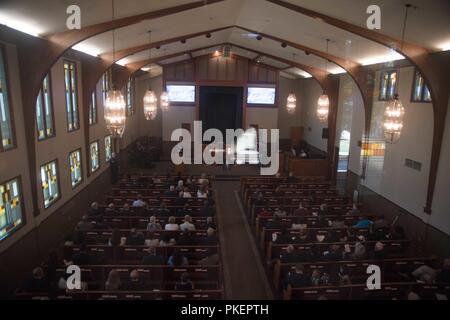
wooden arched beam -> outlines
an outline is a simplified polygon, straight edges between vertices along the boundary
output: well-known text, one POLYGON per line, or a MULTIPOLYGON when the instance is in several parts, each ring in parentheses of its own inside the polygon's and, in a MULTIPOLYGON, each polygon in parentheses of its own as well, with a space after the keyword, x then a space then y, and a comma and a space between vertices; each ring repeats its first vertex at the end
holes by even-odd
POLYGON ((439 163, 441 149, 442 145, 450 91, 450 59, 438 54, 432 54, 428 49, 413 43, 401 40, 391 36, 386 35, 380 32, 367 29, 300 6, 280 0, 266 0, 272 3, 282 6, 288 9, 321 21, 386 46, 394 49, 408 59, 421 73, 430 91, 432 99, 434 124, 433 133, 432 150, 426 203, 424 209, 425 212, 431 214, 431 210, 439 163))

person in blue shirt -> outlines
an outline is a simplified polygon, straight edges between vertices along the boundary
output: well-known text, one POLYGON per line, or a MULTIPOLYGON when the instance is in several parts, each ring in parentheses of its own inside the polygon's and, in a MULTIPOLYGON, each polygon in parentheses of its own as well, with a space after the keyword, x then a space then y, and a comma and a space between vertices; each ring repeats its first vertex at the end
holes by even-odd
POLYGON ((365 228, 369 228, 373 223, 371 220, 365 217, 362 217, 354 226, 354 228, 361 228, 361 229, 365 228))

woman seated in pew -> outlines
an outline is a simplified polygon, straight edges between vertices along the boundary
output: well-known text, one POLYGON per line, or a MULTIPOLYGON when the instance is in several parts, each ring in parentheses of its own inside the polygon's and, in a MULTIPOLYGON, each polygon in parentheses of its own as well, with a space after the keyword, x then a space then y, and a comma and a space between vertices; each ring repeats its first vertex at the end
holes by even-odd
POLYGON ((329 215, 329 212, 328 207, 326 203, 321 203, 319 209, 318 215, 321 216, 329 215))
POLYGON ((120 277, 120 275, 118 271, 114 269, 112 269, 109 273, 107 281, 105 283, 105 290, 108 291, 117 291, 122 289, 122 283, 120 277))
POLYGON ((323 273, 318 269, 314 269, 311 276, 311 280, 312 286, 325 286, 329 284, 330 282, 330 278, 328 274, 329 273, 323 272, 323 273))
POLYGON ((294 288, 304 287, 308 287, 312 286, 311 277, 305 274, 304 273, 304 266, 301 264, 296 264, 295 266, 295 270, 288 273, 286 278, 284 281, 283 285, 284 289, 287 289, 288 285, 290 285, 294 288))
POLYGON ((188 187, 185 187, 181 193, 180 191, 180 196, 184 199, 192 198, 192 194, 190 192, 188 187))
POLYGON ((151 216, 147 225, 147 231, 152 231, 150 232, 158 231, 162 230, 162 228, 160 223, 156 222, 156 218, 155 216, 151 216))
POLYGON ((178 250, 174 250, 172 254, 169 258, 167 262, 168 265, 174 267, 186 266, 189 265, 188 259, 178 250))
POLYGON ((197 194, 197 198, 204 198, 204 199, 208 198, 208 194, 207 190, 205 186, 200 186, 198 189, 197 194))
POLYGON ((175 287, 174 289, 177 291, 189 291, 194 290, 194 285, 190 278, 189 274, 187 272, 183 272, 180 278, 180 281, 176 282, 175 287))
POLYGON ((168 223, 165 225, 164 230, 169 231, 177 231, 179 230, 179 226, 176 222, 176 220, 174 216, 170 216, 168 220, 168 223))

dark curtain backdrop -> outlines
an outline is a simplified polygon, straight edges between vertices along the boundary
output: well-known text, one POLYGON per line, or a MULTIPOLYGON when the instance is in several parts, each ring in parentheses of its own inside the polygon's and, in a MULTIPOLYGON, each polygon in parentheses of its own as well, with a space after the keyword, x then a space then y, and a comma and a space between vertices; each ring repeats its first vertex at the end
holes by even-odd
POLYGON ((203 123, 203 132, 210 128, 215 128, 220 130, 224 136, 225 140, 225 130, 242 128, 243 106, 243 87, 226 87, 200 86, 200 99, 199 103, 200 119, 203 123))

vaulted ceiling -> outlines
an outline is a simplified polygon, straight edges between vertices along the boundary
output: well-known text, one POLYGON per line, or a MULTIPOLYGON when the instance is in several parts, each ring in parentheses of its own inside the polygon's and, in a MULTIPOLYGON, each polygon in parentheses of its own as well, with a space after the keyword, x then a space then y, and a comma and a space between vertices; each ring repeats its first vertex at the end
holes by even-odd
MULTIPOLYGON (((204 35, 188 39, 184 44, 178 41, 154 49, 138 52, 119 61, 121 65, 148 59, 149 55, 153 58, 192 50, 192 57, 219 49, 219 44, 228 43, 238 45, 231 48, 234 53, 254 59, 258 57, 261 62, 282 69, 294 76, 307 76, 307 74, 280 61, 262 56, 259 52, 318 68, 325 69, 325 60, 289 46, 282 48, 280 42, 264 37, 260 41, 255 37, 259 33, 266 34, 321 51, 325 51, 326 39, 330 39, 329 52, 344 59, 362 64, 368 64, 401 58, 399 54, 375 42, 265 0, 226 0, 155 19, 143 21, 115 30, 116 50, 142 45, 150 42, 148 30, 151 30, 151 41, 155 42, 222 27, 228 28, 211 34, 209 38, 204 35), (198 48, 210 47, 210 48, 194 51, 198 48)), ((80 6, 82 27, 112 20, 111 0, 63 0, 2 0, 0 6, 0 22, 9 25, 16 23, 28 26, 41 36, 45 36, 66 31, 67 5, 76 4, 80 6)), ((366 27, 367 7, 373 3, 381 7, 381 33, 398 38, 401 34, 406 1, 395 0, 287 0, 287 2, 331 16, 362 27, 366 27)), ((409 0, 408 2, 417 7, 410 10, 405 39, 434 51, 439 51, 450 48, 450 2, 446 0, 433 0, 429 1, 409 0)), ((193 2, 193 0, 163 0, 157 1, 135 0, 115 0, 115 18, 121 18, 193 2)), ((77 49, 99 55, 112 52, 113 31, 109 31, 90 38, 78 44, 77 49)), ((191 58, 189 53, 158 62, 164 64, 191 58)), ((329 62, 327 70, 333 73, 345 72, 341 68, 329 62)))

